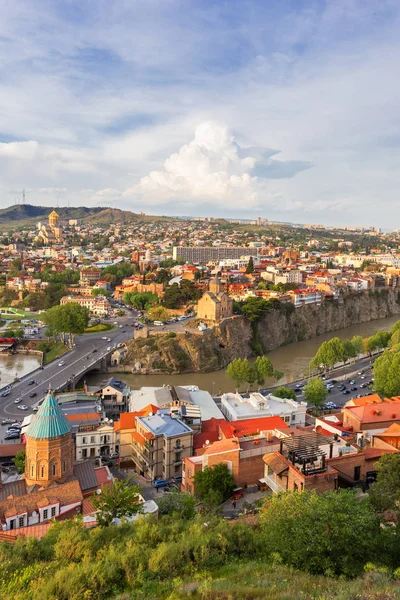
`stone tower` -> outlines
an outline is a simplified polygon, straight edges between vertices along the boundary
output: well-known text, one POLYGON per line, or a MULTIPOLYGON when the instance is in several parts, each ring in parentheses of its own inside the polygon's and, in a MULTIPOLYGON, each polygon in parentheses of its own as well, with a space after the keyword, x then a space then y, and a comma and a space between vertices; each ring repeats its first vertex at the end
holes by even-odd
POLYGON ((59 216, 58 214, 54 209, 50 214, 48 218, 50 227, 57 227, 59 222, 59 216))
POLYGON ((216 295, 217 296, 222 290, 222 286, 220 280, 216 274, 214 278, 210 280, 209 287, 209 291, 216 295))
POLYGON ((64 482, 72 473, 73 467, 74 445, 72 438, 71 425, 61 410, 50 389, 35 417, 29 426, 26 433, 26 448, 25 477, 27 486, 38 485, 46 487, 55 482, 64 482))

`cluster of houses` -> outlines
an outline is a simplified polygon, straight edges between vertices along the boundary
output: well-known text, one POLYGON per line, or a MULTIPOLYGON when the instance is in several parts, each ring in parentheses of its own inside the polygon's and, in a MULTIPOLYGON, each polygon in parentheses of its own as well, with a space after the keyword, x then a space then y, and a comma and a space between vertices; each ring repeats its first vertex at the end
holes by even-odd
MULTIPOLYGON (((195 494, 194 478, 197 472, 221 463, 227 465, 237 486, 249 491, 261 490, 270 492, 314 490, 318 493, 343 487, 361 486, 364 490, 376 480, 376 464, 382 455, 400 452, 400 397, 383 400, 376 394, 350 400, 342 411, 315 418, 314 425, 307 425, 306 403, 253 392, 245 396, 238 393, 226 393, 216 400, 207 392, 195 386, 144 387, 133 391, 120 380, 113 377, 100 386, 86 387, 84 391, 59 394, 57 398, 49 391, 36 414, 25 418, 22 429, 22 445, 0 447, 2 461, 21 449, 26 452, 25 474, 0 484, 0 521, 4 536, 14 538, 20 534, 43 536, 53 519, 59 520, 80 514, 89 527, 97 522, 91 497, 113 481, 113 476, 107 464, 116 459, 119 466, 135 472, 151 485, 158 479, 179 481, 182 491, 195 494)), ((145 506, 147 512, 157 514, 156 504, 152 501, 145 506)))

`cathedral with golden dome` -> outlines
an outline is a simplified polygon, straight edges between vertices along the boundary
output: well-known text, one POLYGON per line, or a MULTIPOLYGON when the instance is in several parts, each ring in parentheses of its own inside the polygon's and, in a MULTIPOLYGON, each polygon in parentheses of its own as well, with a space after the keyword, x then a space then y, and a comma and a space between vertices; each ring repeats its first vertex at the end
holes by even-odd
POLYGON ((48 224, 40 223, 37 224, 38 232, 34 240, 36 243, 40 243, 44 245, 56 244, 62 242, 63 235, 62 226, 60 222, 60 218, 57 212, 54 210, 48 215, 48 224))

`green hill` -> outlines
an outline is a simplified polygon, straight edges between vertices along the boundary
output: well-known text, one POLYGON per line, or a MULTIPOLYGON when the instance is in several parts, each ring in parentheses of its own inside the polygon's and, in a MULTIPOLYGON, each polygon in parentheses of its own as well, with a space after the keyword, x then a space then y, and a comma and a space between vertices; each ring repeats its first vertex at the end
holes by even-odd
MULTIPOLYGON (((76 219, 84 223, 90 223, 103 225, 107 225, 111 223, 125 223, 137 221, 143 221, 148 222, 162 220, 172 220, 171 218, 136 214, 131 211, 108 207, 60 207, 55 209, 60 216, 61 220, 66 221, 72 219, 76 219)), ((41 220, 46 220, 52 209, 51 207, 25 204, 26 205, 14 205, 0 210, 0 230, 15 229, 22 227, 28 227, 36 223, 41 220)))

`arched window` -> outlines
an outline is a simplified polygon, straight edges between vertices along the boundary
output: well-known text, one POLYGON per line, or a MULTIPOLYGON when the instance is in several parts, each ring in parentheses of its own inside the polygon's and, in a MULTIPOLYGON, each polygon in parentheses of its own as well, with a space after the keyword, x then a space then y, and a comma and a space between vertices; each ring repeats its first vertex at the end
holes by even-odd
POLYGON ((56 476, 56 465, 54 462, 52 465, 52 476, 56 476))
POLYGON ((67 471, 66 470, 66 462, 64 459, 63 464, 63 472, 67 471))
POLYGON ((41 467, 41 478, 44 478, 44 471, 45 469, 43 464, 41 467))
POLYGON ((35 476, 34 475, 34 463, 32 463, 31 466, 31 477, 35 476))

